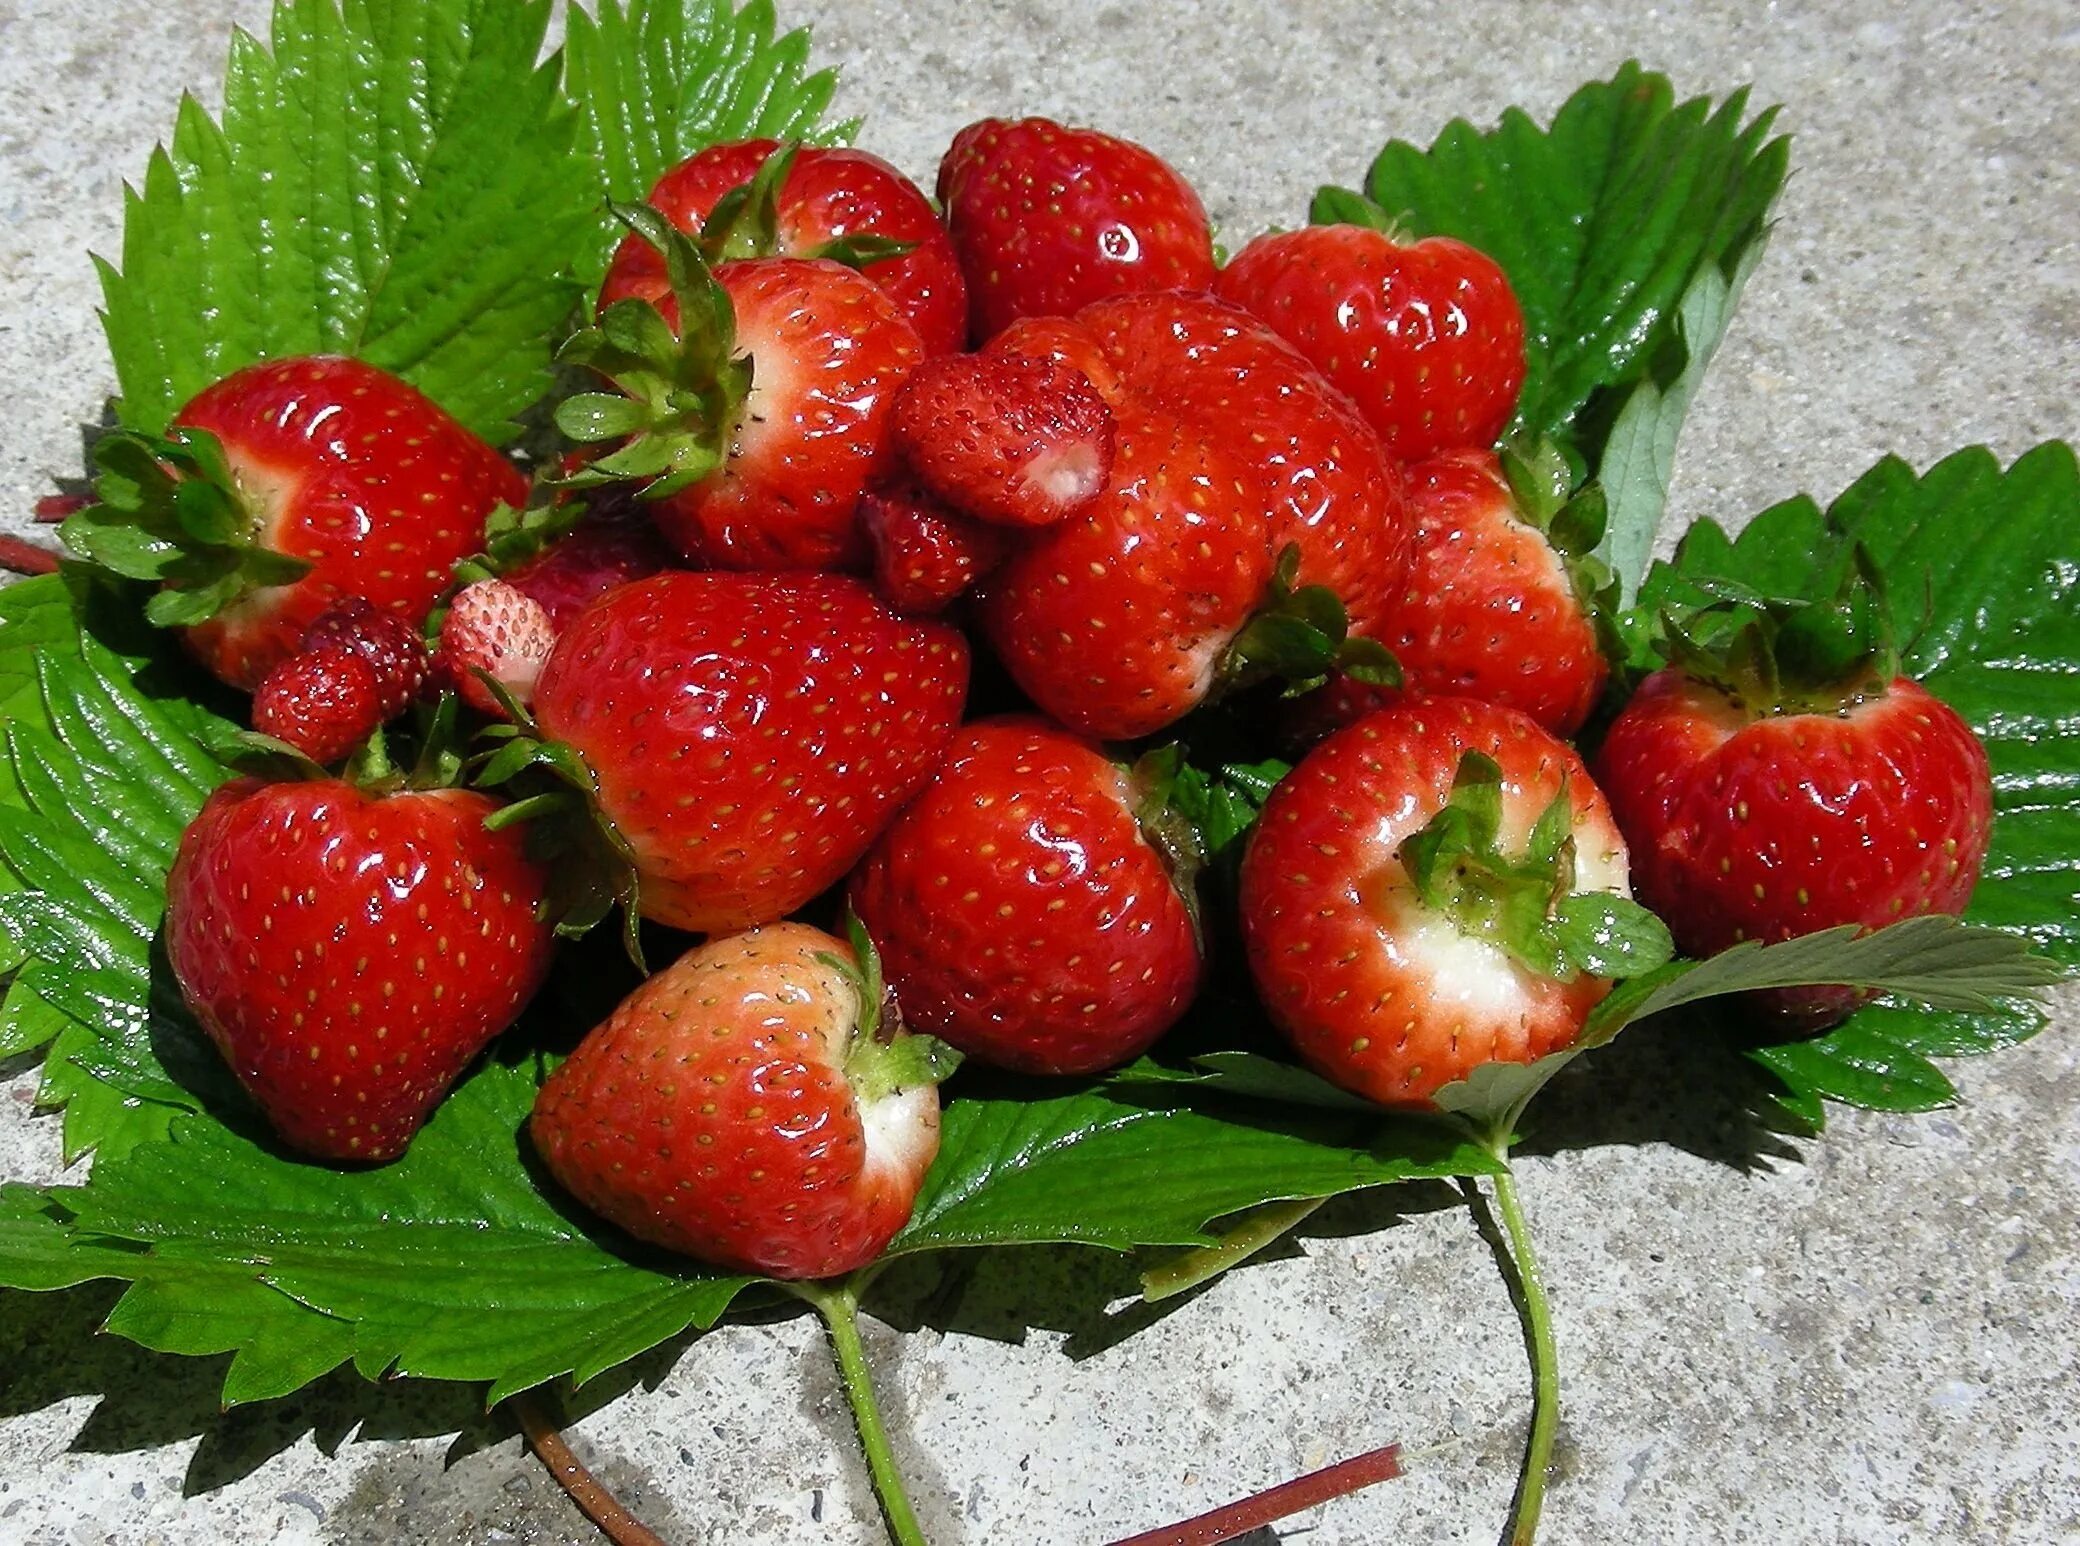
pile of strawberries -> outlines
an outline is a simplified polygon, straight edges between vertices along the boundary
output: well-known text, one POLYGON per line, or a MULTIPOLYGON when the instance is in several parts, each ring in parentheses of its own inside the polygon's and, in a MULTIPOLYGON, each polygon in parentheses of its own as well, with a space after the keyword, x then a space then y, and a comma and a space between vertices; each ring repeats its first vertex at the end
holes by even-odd
MULTIPOLYGON (((555 411, 570 450, 526 476, 408 385, 346 358, 282 359, 241 370, 188 403, 169 436, 112 452, 123 495, 73 519, 180 550, 149 610, 222 680, 247 691, 270 773, 221 788, 187 832, 171 879, 166 942, 186 1001, 286 1144, 329 1162, 388 1161, 546 978, 559 942, 622 905, 701 941, 647 979, 546 1081, 530 1136, 559 1183, 632 1235, 731 1269, 818 1279, 870 1262, 904 1223, 937 1145, 938 1085, 961 1056, 1034 1076, 1098 1075, 1157 1044, 1217 970, 1246 971, 1270 1018, 1316 1072, 1386 1106, 1417 1109, 1488 1061, 1526 1062, 1570 1045, 1613 981, 1687 952, 1963 906, 1986 850, 1991 800, 1985 754, 1956 715, 1898 676, 1881 637, 1835 649, 1839 617, 1746 596, 1663 621, 1669 670, 1613 680, 1599 499, 1548 449, 1504 443, 1525 369, 1524 321, 1501 268, 1456 240, 1406 241, 1383 220, 1264 235, 1221 267, 1194 191, 1144 148, 1038 119, 965 129, 939 169, 939 204, 871 154, 757 142, 702 151, 657 183, 564 358, 593 381, 555 411), (1180 762, 1288 757, 1238 865, 1213 864, 1175 797, 1180 762), (1569 742, 1595 726, 1595 773, 1569 742)), ((1790 994, 1759 1008, 1811 1027, 1855 1005, 1849 989, 1790 994)))

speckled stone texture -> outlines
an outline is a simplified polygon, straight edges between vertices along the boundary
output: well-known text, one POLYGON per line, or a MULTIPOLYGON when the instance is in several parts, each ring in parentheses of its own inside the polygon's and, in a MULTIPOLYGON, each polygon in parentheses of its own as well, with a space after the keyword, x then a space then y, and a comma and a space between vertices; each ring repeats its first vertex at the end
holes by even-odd
MULTIPOLYGON (((956 127, 984 113, 1043 112, 1127 133, 1174 159, 1199 186, 1229 242, 1301 215, 1318 181, 1356 179, 1377 143, 1519 104, 1544 117, 1578 84, 1635 54, 1694 91, 1753 81, 1797 139, 1779 232, 1690 420, 1673 514, 1734 519, 1799 489, 1830 495, 1887 450, 1919 463, 1980 440, 2007 456, 2080 426, 2080 15, 2067 3, 1842 0, 1826 5, 1314 1, 1104 5, 1058 0, 782 0, 847 74, 840 105, 867 118, 862 141, 923 177, 956 127)), ((1964 1103, 1923 1119, 1841 1116, 1822 1139, 1789 1142, 1754 1127, 1721 1062, 1647 1035, 1578 1065, 1545 1100, 1522 1173, 1555 1297, 1568 1395, 1545 1540, 1571 1542, 2046 1542, 2080 1538, 2080 1003, 2067 996, 2050 1035, 1955 1071, 1964 1103)), ((1130 1268, 1096 1253, 1037 1251, 892 1273, 882 1297, 901 1329, 869 1334, 919 1508, 936 1543, 1095 1546, 1392 1438, 1408 1445, 1411 1476, 1293 1522, 1280 1538, 1322 1546, 1493 1541, 1509 1499, 1528 1398, 1517 1327, 1484 1244, 1447 1189, 1411 1188, 1326 1209, 1295 1253, 1239 1272, 1161 1318, 1131 1308, 1130 1268)), ((93 1332, 107 1297, 0 1297, 0 1542, 586 1542, 589 1530, 468 1391, 332 1379, 300 1397, 221 1417, 216 1364, 156 1360, 93 1332)), ((53 478, 78 474, 80 434, 108 390, 86 249, 116 250, 121 179, 139 174, 183 87, 213 97, 229 24, 261 25, 258 0, 0 0, 0 516, 15 527, 53 478)), ((660 1351, 581 1397, 573 1440, 669 1540, 733 1545, 874 1541, 874 1510, 827 1358, 810 1321, 780 1316, 660 1351)), ((58 1173, 56 1122, 31 1115, 32 1075, 17 1069, 0 1110, 0 1175, 41 1179, 58 1173)))

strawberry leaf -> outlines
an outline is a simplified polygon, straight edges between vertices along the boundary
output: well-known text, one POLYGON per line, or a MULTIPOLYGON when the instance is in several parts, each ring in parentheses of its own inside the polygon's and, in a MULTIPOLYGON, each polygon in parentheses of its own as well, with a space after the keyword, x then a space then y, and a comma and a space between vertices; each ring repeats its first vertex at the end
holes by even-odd
POLYGON ((184 98, 169 144, 152 155, 141 189, 127 192, 121 268, 102 262, 105 326, 119 381, 118 415, 125 427, 159 434, 186 399, 233 369, 260 359, 315 352, 351 353, 407 378, 476 431, 498 440, 547 388, 550 340, 577 295, 565 271, 590 230, 592 191, 573 145, 575 122, 556 94, 556 65, 539 63, 549 0, 343 0, 277 0, 268 46, 240 33, 234 38, 221 120, 184 98))
MULTIPOLYGON (((1612 79, 1577 90, 1547 127, 1512 109, 1489 131, 1456 120, 1426 149, 1395 140, 1374 160, 1365 185, 1372 204, 1414 235, 1453 235, 1490 254, 1505 268, 1525 313, 1528 369, 1515 427, 1559 439, 1605 488, 1610 516, 1600 552, 1630 593, 1644 568, 1665 502, 1676 434, 1693 391, 1756 261, 1788 166, 1788 141, 1771 135, 1774 108, 1749 116, 1746 89, 1715 103, 1701 97, 1678 103, 1667 79, 1628 62, 1612 79)), ((1317 221, 1351 217, 1356 195, 1326 189, 1314 208, 1317 221)))
MULTIPOLYGON (((2080 966, 2080 695, 2080 468, 2069 445, 2049 442, 2004 469, 1985 447, 1962 450, 1920 475, 1896 457, 1881 461, 1824 510, 1811 498, 1790 499, 1758 515, 1733 538, 1709 522, 1691 528, 1672 563, 1657 565, 1644 586, 1632 630, 1639 637, 1654 611, 1706 598, 1727 581, 1773 599, 1820 602, 1835 595, 1860 545, 1893 602, 1902 670, 1957 710, 1985 743, 1993 771, 1996 813, 1990 855, 1965 918, 2023 937, 2066 966, 2080 966), (1816 563, 1815 555, 1833 551, 1835 563, 1816 563)), ((1877 1004, 1822 1037, 1754 1050, 1752 1055, 1785 1084, 1784 1104, 1815 1125, 1827 1100, 1886 1110, 1918 1110, 1948 1100, 1953 1092, 1929 1059, 1997 1050, 2033 1033, 2035 1021, 1961 1006, 1933 1015, 1877 1004)))

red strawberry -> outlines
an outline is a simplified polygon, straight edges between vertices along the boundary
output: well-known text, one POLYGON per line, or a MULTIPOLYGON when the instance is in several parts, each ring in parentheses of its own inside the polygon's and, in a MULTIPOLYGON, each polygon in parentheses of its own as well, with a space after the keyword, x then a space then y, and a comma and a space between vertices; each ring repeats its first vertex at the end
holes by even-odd
POLYGON ((649 576, 673 565, 673 557, 664 546, 644 511, 625 502, 608 500, 536 556, 514 567, 502 578, 543 607, 553 628, 560 630, 590 602, 616 586, 649 576))
POLYGON ((1375 627, 1405 564, 1406 529, 1397 476, 1356 413, 1299 356, 1246 314, 1207 298, 1169 294, 1129 296, 1098 303, 1071 319, 1030 319, 1001 334, 991 351, 1061 359, 1081 370, 1113 410, 1116 444, 1112 473, 1096 500, 1075 518, 1031 534, 982 590, 978 619, 1012 674, 1043 709, 1072 728, 1105 739, 1129 739, 1157 732, 1205 699, 1228 667, 1228 649, 1269 595, 1275 556, 1289 544, 1301 550, 1299 581, 1343 590, 1354 627, 1375 627))
POLYGON ((1353 399, 1396 457, 1412 461, 1450 447, 1491 447, 1513 414, 1525 371, 1523 315, 1506 277, 1494 260, 1461 242, 1440 236, 1405 244, 1386 232, 1359 225, 1320 225, 1258 237, 1231 261, 1215 283, 1216 292, 1268 322, 1353 399))
MULTIPOLYGON (((821 257, 844 251, 846 238, 870 237, 908 245, 908 252, 859 264, 860 271, 894 300, 932 354, 960 349, 967 329, 967 292, 951 241, 924 193, 885 160, 855 148, 796 147, 767 208, 753 190, 760 171, 781 148, 777 141, 763 139, 706 148, 662 175, 647 201, 682 231, 698 236, 710 224, 710 262, 765 256, 821 257)), ((631 295, 660 302, 670 291, 664 259, 652 244, 632 234, 618 248, 602 289, 602 305, 631 295)))
POLYGON ((706 942, 645 982, 545 1081, 528 1129, 551 1173, 586 1205, 634 1236, 727 1270, 794 1279, 836 1277, 871 1263, 906 1222, 939 1142, 938 1082, 952 1062, 929 1040, 885 1026, 878 974, 840 941, 802 924, 782 923, 706 942))
MULTIPOLYGON (((1611 727, 1599 755, 1599 772, 1632 848, 1641 898, 1662 913, 1685 952, 1707 955, 1748 939, 1772 941, 1844 924, 1877 927, 1911 915, 1962 912, 1976 883, 1989 843, 1992 815, 1990 771, 1984 749, 1959 715, 1906 678, 1875 677, 1860 685, 1791 702, 1703 681, 1672 668, 1649 677, 1611 727)), ((1864 997, 1848 988, 1789 989, 1760 997, 1765 1006, 1796 1023, 1816 1027, 1842 1017, 1864 997)))
POLYGON ((453 686, 469 704, 483 713, 504 717, 505 709, 478 673, 488 674, 524 706, 532 701, 538 677, 556 642, 557 633, 548 610, 512 583, 494 578, 466 585, 454 598, 441 627, 436 663, 443 681, 453 686))
MULTIPOLYGON (((1424 1107, 1438 1089, 1490 1061, 1528 1062, 1568 1046, 1611 984, 1584 967, 1610 919, 1660 935, 1643 911, 1626 902, 1626 849, 1607 807, 1575 752, 1514 711, 1468 700, 1445 698, 1400 705, 1371 715, 1320 745, 1271 793, 1242 865, 1240 904, 1249 962, 1265 1007, 1309 1065, 1328 1079, 1383 1105, 1424 1107)), ((1667 958, 1662 936, 1628 972, 1667 958)))
POLYGON ((316 763, 329 764, 342 760, 363 743, 384 723, 382 683, 366 660, 346 648, 330 645, 301 651, 274 667, 256 690, 252 705, 253 729, 293 747, 316 763))
POLYGON ((934 772, 960 715, 967 683, 967 650, 958 632, 937 623, 899 619, 848 577, 672 572, 611 591, 582 613, 559 639, 536 685, 535 706, 542 732, 576 749, 590 764, 601 809, 635 852, 644 915, 682 929, 714 933, 782 918, 843 877, 893 814, 934 772))
POLYGON ((986 119, 958 133, 939 168, 938 191, 969 288, 973 337, 985 341, 1020 317, 1067 315, 1094 301, 1130 292, 1208 288, 1215 274, 1208 218, 1195 192, 1170 166, 1141 146, 1104 134, 1036 118, 1013 121, 986 119))
POLYGON ((449 584, 453 564, 481 547, 487 517, 499 503, 524 503, 528 484, 496 451, 407 384, 359 360, 317 355, 246 367, 203 391, 176 415, 173 431, 206 430, 221 445, 221 458, 195 445, 133 441, 97 451, 105 466, 117 457, 154 461, 220 492, 176 510, 163 471, 126 465, 125 505, 83 512, 66 525, 68 544, 95 557, 94 526, 114 522, 152 528, 187 553, 172 589, 153 602, 154 620, 185 625, 185 640, 210 671, 247 691, 299 646, 304 630, 324 612, 355 596, 416 626, 449 584), (199 537, 194 522, 206 502, 209 524, 199 537))
POLYGON ((305 652, 337 647, 356 655, 372 669, 378 687, 380 719, 387 721, 402 713, 417 695, 431 665, 422 632, 393 613, 378 610, 363 599, 355 596, 322 614, 305 631, 299 648, 305 652))
POLYGON ((184 835, 169 880, 165 930, 169 960, 188 1005, 285 1143, 323 1159, 381 1161, 398 1155, 456 1077, 488 1042, 516 1018, 548 970, 554 936, 543 918, 544 876, 525 856, 523 833, 484 827, 497 805, 481 794, 458 789, 370 793, 335 780, 267 784, 246 778, 217 790, 184 835))
POLYGON ((1008 533, 951 511, 908 481, 863 495, 860 507, 861 524, 874 555, 875 584, 879 593, 898 613, 931 614, 942 610, 980 578, 995 570, 1009 550, 1008 533))
POLYGON ((977 519, 1013 527, 1048 526, 1082 510, 1097 494, 1110 474, 1113 451, 1113 418, 1103 398, 1077 370, 1061 361, 992 354, 947 356, 927 362, 913 373, 895 401, 895 440, 920 481, 946 504, 977 519))
POLYGON ((1202 965, 1192 911, 1136 814, 1143 795, 1130 774, 1090 743, 1033 718, 982 721, 961 731, 936 779, 879 839, 850 884, 853 907, 881 948, 886 971, 910 1024, 992 1064, 1039 1074, 1089 1074, 1137 1056, 1178 1019, 1193 998, 1202 965))

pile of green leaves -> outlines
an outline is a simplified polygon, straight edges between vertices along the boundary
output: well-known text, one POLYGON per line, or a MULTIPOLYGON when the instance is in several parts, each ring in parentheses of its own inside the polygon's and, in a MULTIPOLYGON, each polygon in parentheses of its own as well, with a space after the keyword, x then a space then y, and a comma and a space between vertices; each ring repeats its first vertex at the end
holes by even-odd
MULTIPOLYGON (((43 1050, 43 1102, 62 1108, 66 1154, 95 1153, 87 1182, 0 1189, 0 1285, 49 1290, 100 1278, 127 1283, 109 1328, 167 1352, 231 1353, 226 1401, 281 1395, 337 1366, 486 1382, 493 1399, 566 1373, 587 1379, 691 1327, 709 1326, 757 1282, 707 1272, 614 1235, 538 1183, 519 1134, 546 1062, 525 1025, 458 1086, 400 1162, 347 1174, 286 1156, 257 1125, 173 991, 157 941, 167 870, 182 827, 228 770, 219 752, 236 728, 137 616, 136 598, 71 572, 0 593, 0 964, 13 975, 0 1011, 0 1057, 43 1050)), ((320 349, 351 351, 406 377, 487 436, 510 437, 550 390, 550 360, 615 240, 607 201, 640 198, 660 170, 706 143, 761 134, 843 139, 853 125, 825 122, 834 78, 808 68, 806 35, 777 33, 767 0, 634 0, 571 13, 564 49, 541 58, 548 0, 281 0, 269 44, 237 42, 220 122, 190 101, 128 203, 121 263, 102 267, 122 424, 154 434, 195 390, 249 360, 320 349)), ((1389 145, 1366 180, 1368 197, 1421 229, 1458 233, 1498 253, 1524 301, 1534 342, 1522 426, 1557 438, 1610 495, 1607 556, 1628 587, 1659 596, 1708 574, 1776 583, 1817 521, 1852 526, 1907 591, 1929 584, 1933 603, 1908 657, 1992 742, 2004 800, 1996 856, 1974 914, 2069 961, 2080 958, 2069 855, 2080 850, 2080 766, 2050 731, 2080 724, 2072 455, 2051 447, 2006 472, 1972 452, 1922 478, 1882 465, 1826 513, 1802 501, 1766 513, 1736 542, 1700 527, 1672 565, 1642 576, 1684 407, 1759 250, 1786 153, 1741 98, 1677 104, 1666 80, 1630 67, 1577 95, 1547 128, 1513 113, 1488 133, 1455 124, 1429 149, 1389 145), (1969 522, 1975 562, 1936 566, 1943 522, 1969 522)), ((1210 1221, 1267 1203, 1496 1168, 1490 1148, 1451 1128, 1369 1112, 1283 1064, 1231 1060, 1208 1077, 1157 1068, 1105 1085, 950 1088, 940 1157, 894 1254, 1062 1241, 1112 1249, 1206 1243, 1210 1221)), ((1757 1052, 1815 1121, 1821 1099, 1923 1105, 1949 1092, 1928 1059, 2025 1035, 2028 1021, 1982 1011, 2024 976, 2012 949, 1935 970, 1897 939, 1863 946, 1870 981, 1948 998, 1949 1013, 1874 1007, 1823 1041, 1757 1052)), ((1862 970, 1833 948, 1800 958, 1674 964, 1621 1004, 1597 1035, 1684 998, 1795 974, 1862 970)), ((1224 861, 1279 767, 1263 764, 1200 782, 1224 861)), ((1529 1095, 1516 1087, 1486 1096, 1515 1111, 1529 1095)))

